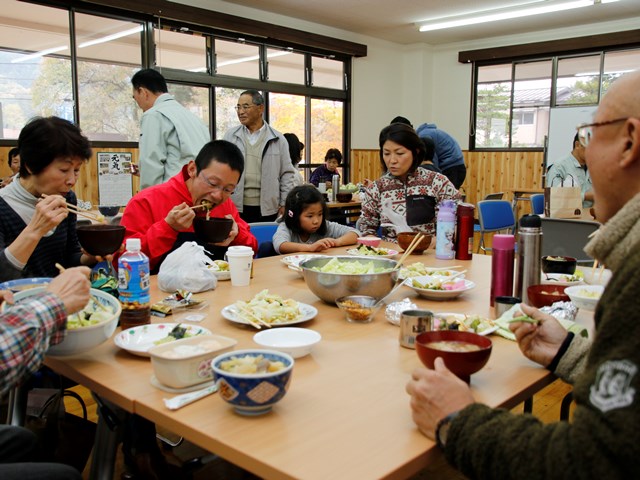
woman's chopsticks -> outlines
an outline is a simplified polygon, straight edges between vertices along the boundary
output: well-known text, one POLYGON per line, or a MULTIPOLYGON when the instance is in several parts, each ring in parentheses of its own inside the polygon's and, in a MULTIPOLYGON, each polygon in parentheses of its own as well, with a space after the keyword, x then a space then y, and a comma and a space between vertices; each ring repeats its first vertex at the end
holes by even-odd
MULTIPOLYGON (((101 303, 94 295, 90 295, 90 297, 101 309, 110 313, 112 313, 111 310, 101 303)), ((66 270, 65 269, 61 264, 57 263, 55 265, 61 274, 62 273, 66 270)))
MULTIPOLYGON (((80 216, 102 223, 106 223, 105 217, 103 215, 94 213, 86 210, 81 209, 75 205, 70 203, 66 202, 67 209, 73 213, 80 216)), ((40 195, 45 198, 49 195, 44 194, 40 195)))
POLYGON ((406 259, 413 251, 424 237, 423 233, 418 232, 418 233, 410 244, 407 248, 402 256, 396 265, 393 270, 396 270, 400 268, 406 259))

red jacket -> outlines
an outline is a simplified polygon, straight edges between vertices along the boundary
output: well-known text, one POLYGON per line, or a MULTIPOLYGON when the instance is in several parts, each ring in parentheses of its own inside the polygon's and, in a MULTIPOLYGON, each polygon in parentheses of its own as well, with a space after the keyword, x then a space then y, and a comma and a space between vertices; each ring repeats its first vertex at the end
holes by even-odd
MULTIPOLYGON (((126 229, 125 238, 141 238, 141 250, 150 258, 150 271, 155 271, 166 254, 173 250, 174 245, 178 238, 179 233, 166 223, 165 218, 172 208, 184 202, 192 206, 192 199, 185 182, 188 177, 185 165, 181 172, 171 178, 165 183, 146 188, 134 196, 128 203, 122 216, 121 223, 126 229)), ((211 210, 210 217, 223 217, 230 213, 238 226, 238 234, 231 245, 242 245, 249 246, 257 253, 258 243, 255 237, 251 234, 249 225, 241 219, 233 202, 229 199, 211 210)), ((193 227, 191 227, 187 232, 193 232, 193 227)))

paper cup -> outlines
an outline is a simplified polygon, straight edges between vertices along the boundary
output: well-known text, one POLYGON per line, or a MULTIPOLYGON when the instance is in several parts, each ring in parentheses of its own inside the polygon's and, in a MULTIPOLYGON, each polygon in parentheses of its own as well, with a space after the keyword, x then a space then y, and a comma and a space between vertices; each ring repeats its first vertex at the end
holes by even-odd
POLYGON ((248 247, 230 247, 227 252, 226 255, 228 261, 232 286, 245 286, 249 285, 253 258, 253 250, 248 247))

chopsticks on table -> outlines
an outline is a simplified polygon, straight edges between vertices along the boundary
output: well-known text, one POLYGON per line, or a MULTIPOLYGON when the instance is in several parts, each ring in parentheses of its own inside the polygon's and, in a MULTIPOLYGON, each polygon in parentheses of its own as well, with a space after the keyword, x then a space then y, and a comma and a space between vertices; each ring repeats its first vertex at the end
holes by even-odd
MULTIPOLYGON (((103 215, 94 213, 80 208, 73 204, 66 202, 67 209, 73 213, 80 216, 102 223, 106 223, 105 217, 103 215)), ((40 195, 45 198, 49 195, 44 194, 40 195)))
POLYGON ((407 248, 393 270, 396 270, 400 268, 406 259, 413 251, 417 246, 424 236, 420 231, 418 233, 407 248))
MULTIPOLYGON (((107 312, 112 313, 111 310, 101 303, 94 295, 90 295, 90 298, 102 309, 107 312)), ((65 269, 61 264, 57 263, 55 265, 61 274, 62 273, 66 270, 65 269)))

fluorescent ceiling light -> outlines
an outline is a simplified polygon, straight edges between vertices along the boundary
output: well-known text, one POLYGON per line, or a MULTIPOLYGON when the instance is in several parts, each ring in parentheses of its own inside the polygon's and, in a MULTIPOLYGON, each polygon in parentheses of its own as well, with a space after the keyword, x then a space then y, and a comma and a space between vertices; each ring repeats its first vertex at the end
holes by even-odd
POLYGON ((419 23, 419 29, 421 32, 430 31, 504 20, 555 12, 590 6, 601 3, 612 3, 620 0, 579 0, 560 2, 551 2, 551 0, 547 0, 543 2, 538 1, 519 5, 521 6, 530 5, 533 3, 544 3, 544 5, 536 6, 526 6, 525 8, 515 9, 508 7, 478 12, 471 15, 466 14, 440 18, 428 23, 419 23))
MULTIPOLYGON (((141 32, 144 26, 140 25, 139 26, 120 32, 95 39, 90 41, 84 42, 78 45, 78 48, 83 48, 107 42, 141 32)), ((11 63, 20 63, 65 50, 69 47, 64 45, 62 46, 54 47, 36 52, 32 54, 23 56, 12 60, 11 63)))

